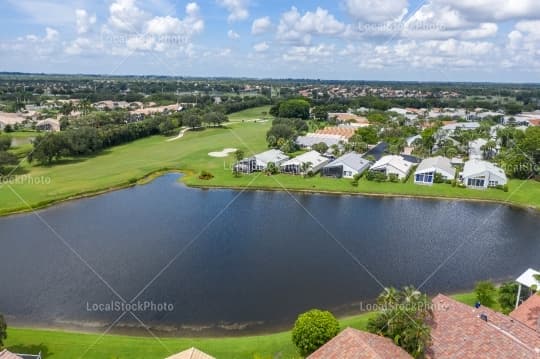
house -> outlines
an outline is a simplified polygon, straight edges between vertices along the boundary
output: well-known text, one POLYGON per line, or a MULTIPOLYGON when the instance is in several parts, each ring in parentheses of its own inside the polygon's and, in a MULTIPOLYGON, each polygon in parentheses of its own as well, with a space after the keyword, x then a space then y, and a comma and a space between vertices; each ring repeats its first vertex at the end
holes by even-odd
POLYGON ((329 159, 321 155, 316 151, 310 151, 299 156, 282 163, 280 166, 280 170, 284 173, 295 174, 295 175, 309 172, 316 173, 320 170, 327 164, 331 161, 329 159))
POLYGON ((407 160, 402 156, 390 155, 383 157, 370 167, 370 171, 375 171, 384 173, 388 176, 392 174, 396 174, 400 180, 406 178, 414 165, 415 163, 407 160))
POLYGON ((462 182, 469 188, 480 189, 486 189, 490 187, 502 186, 507 184, 508 180, 504 171, 499 167, 489 162, 480 160, 470 160, 465 163, 463 171, 461 175, 462 182))
POLYGON ((350 126, 336 126, 334 127, 327 127, 323 129, 318 130, 315 132, 316 134, 327 135, 337 135, 342 137, 346 140, 350 139, 351 137, 355 135, 357 128, 350 126))
POLYGON ((55 132, 61 131, 60 130, 60 122, 55 119, 50 118, 36 122, 36 129, 40 131, 55 132))
POLYGON ((517 295, 515 308, 517 309, 520 303, 523 288, 525 287, 529 292, 529 294, 536 292, 540 286, 540 272, 530 268, 519 276, 516 280, 519 286, 517 295))
POLYGON ((356 174, 361 174, 370 167, 370 162, 362 157, 359 153, 351 152, 340 157, 323 167, 322 171, 322 175, 327 177, 346 178, 353 178, 356 174))
POLYGON ((0 351, 0 359, 42 359, 41 353, 37 354, 38 355, 28 354, 16 354, 12 353, 6 349, 0 351))
POLYGON ((257 154, 253 156, 242 160, 237 163, 234 167, 236 171, 246 173, 251 173, 257 171, 263 171, 267 169, 269 163, 274 163, 278 167, 285 161, 289 159, 289 156, 285 155, 281 150, 272 149, 261 153, 257 154))
POLYGON ((184 351, 166 358, 164 359, 215 359, 215 358, 195 348, 191 348, 189 349, 184 351))
POLYGON ((509 314, 510 317, 524 324, 533 330, 537 331, 540 335, 540 294, 533 294, 516 309, 509 314))
POLYGON ((311 149, 313 145, 321 143, 325 143, 329 147, 336 145, 340 145, 343 143, 347 142, 347 138, 343 136, 339 135, 331 134, 322 134, 310 133, 305 136, 299 136, 296 140, 296 144, 302 148, 311 149))
POLYGON ((356 115, 352 113, 328 113, 328 119, 334 119, 336 122, 341 123, 346 123, 356 127, 362 127, 369 126, 369 122, 367 118, 365 117, 356 115))
POLYGON ((412 358, 405 350, 394 344, 392 340, 384 337, 351 328, 347 328, 308 357, 306 359, 379 359, 383 358, 402 359, 410 359, 412 358))
POLYGON ((432 300, 432 309, 433 317, 428 323, 431 328, 431 343, 425 353, 425 359, 443 359, 466 358, 484 359, 503 358, 527 358, 536 359, 540 357, 540 335, 526 325, 510 317, 485 307, 474 308, 440 294, 432 300))
POLYGON ((488 142, 487 140, 480 138, 473 141, 470 141, 468 145, 469 149, 469 158, 472 159, 480 160, 484 159, 484 147, 488 142))
POLYGON ((441 175, 444 180, 453 180, 455 177, 456 171, 452 165, 450 159, 440 156, 428 158, 422 161, 415 172, 414 184, 419 184, 432 185, 434 182, 436 172, 441 175))

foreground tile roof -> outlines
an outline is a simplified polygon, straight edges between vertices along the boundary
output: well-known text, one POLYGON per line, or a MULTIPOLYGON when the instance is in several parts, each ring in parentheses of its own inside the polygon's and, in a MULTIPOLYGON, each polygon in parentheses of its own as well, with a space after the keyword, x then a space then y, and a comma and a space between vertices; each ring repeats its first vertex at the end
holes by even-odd
POLYGON ((0 359, 21 359, 23 358, 19 356, 10 352, 7 349, 3 349, 5 350, 0 351, 0 359))
POLYGON ((379 336, 369 333, 350 328, 347 328, 331 340, 308 357, 308 359, 384 359, 388 358, 397 359, 411 359, 412 357, 402 349, 394 344, 390 339, 379 336))
POLYGON ((510 359, 521 358, 540 359, 540 334, 522 323, 510 317, 484 307, 477 309, 461 303, 442 295, 439 295, 433 299, 433 320, 430 324, 431 328, 432 342, 426 353, 426 358, 441 359, 459 358, 490 359, 510 359), (481 315, 485 316, 487 320, 482 320, 481 315))
POLYGON ((215 359, 215 358, 205 353, 200 351, 195 348, 191 348, 189 349, 184 351, 180 353, 174 355, 167 358, 165 359, 215 359))
POLYGON ((510 313, 510 317, 517 320, 526 325, 532 329, 540 333, 540 295, 534 295, 520 305, 517 309, 510 313))

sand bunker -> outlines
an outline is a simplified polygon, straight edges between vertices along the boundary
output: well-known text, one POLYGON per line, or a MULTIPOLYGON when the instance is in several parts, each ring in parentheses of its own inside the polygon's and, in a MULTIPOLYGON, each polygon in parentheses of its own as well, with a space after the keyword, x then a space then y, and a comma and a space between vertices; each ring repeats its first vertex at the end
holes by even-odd
POLYGON ((233 148, 226 148, 219 152, 212 152, 208 153, 209 156, 214 157, 222 158, 223 157, 227 157, 228 155, 237 151, 237 149, 233 148))

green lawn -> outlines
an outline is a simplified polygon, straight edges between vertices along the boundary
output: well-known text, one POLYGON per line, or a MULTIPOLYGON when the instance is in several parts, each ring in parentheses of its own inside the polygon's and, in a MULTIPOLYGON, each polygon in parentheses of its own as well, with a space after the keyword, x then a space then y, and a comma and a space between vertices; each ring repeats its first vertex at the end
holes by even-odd
MULTIPOLYGON (((114 358, 131 359, 162 359, 172 354, 194 346, 220 359, 263 359, 278 358, 285 359, 300 358, 292 344, 290 331, 267 335, 233 338, 165 338, 158 340, 151 337, 136 337, 108 335, 102 337, 96 334, 86 334, 57 331, 16 328, 8 328, 8 338, 5 344, 8 349, 15 352, 35 352, 42 351, 47 359, 72 359, 79 358, 86 351, 84 358, 91 359, 110 359, 114 358)), ((373 313, 366 313, 340 320, 341 328, 351 327, 365 330, 369 318, 373 316, 373 313)), ((467 293, 453 296, 455 299, 471 305, 475 302, 474 294, 467 293)))
MULTIPOLYGON (((34 208, 42 207, 56 201, 104 191, 127 185, 161 169, 175 169, 184 171, 187 175, 183 179, 188 185, 214 187, 251 188, 304 190, 316 192, 342 192, 356 194, 400 195, 490 200, 532 207, 540 210, 540 183, 532 181, 511 180, 509 193, 493 189, 482 191, 451 187, 450 185, 419 186, 412 184, 412 177, 406 184, 398 183, 378 183, 361 180, 358 187, 353 187, 350 180, 339 180, 319 177, 303 178, 299 176, 279 175, 272 177, 254 174, 237 178, 232 175, 230 168, 234 160, 233 154, 227 158, 213 158, 208 156, 208 152, 217 151, 230 147, 242 149, 247 154, 266 150, 265 135, 270 126, 270 122, 237 122, 243 120, 258 118, 270 108, 266 106, 240 112, 231 116, 234 122, 223 128, 211 128, 201 131, 190 131, 181 139, 169 142, 162 136, 151 137, 113 148, 93 157, 67 160, 49 167, 45 166, 30 165, 24 161, 20 173, 25 173, 45 183, 36 185, 34 181, 17 181, 11 185, 16 194, 8 186, 0 184, 0 214, 7 214, 28 209, 27 203, 34 208), (203 170, 209 171, 215 176, 211 181, 198 180, 198 174, 203 170)), ((21 148, 19 152, 24 153, 28 148, 21 148)))
POLYGON ((268 113, 271 106, 263 106, 261 107, 253 108, 242 111, 228 115, 230 122, 239 122, 252 120, 257 119, 262 119, 264 118, 269 119, 270 117, 268 113))

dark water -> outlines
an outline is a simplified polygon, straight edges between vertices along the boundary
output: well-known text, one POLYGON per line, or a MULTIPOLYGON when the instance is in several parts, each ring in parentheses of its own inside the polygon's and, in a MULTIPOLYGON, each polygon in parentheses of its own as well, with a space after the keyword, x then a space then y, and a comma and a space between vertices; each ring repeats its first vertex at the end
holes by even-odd
MULTIPOLYGON (((141 321, 157 330, 169 331, 198 329, 200 334, 272 330, 290 325, 298 313, 314 307, 330 309, 342 314, 359 312, 363 301, 370 302, 385 286, 420 285, 460 244, 465 243, 422 289, 434 293, 470 289, 478 279, 512 279, 529 267, 540 267, 540 216, 534 213, 490 204, 404 199, 385 199, 342 196, 295 195, 296 201, 288 193, 189 189, 176 183, 177 175, 167 175, 147 185, 60 205, 38 212, 47 226, 34 214, 0 218, 0 310, 14 323, 99 330, 114 321, 122 312, 88 312, 89 305, 118 300, 112 289, 128 302, 161 272, 135 302, 172 303, 175 310, 134 312, 141 321), (89 267, 96 271, 111 287, 106 286, 89 267), (342 244, 364 267, 352 258, 338 243, 342 244)), ((140 325, 129 313, 119 321, 114 330, 132 330, 140 325)))

